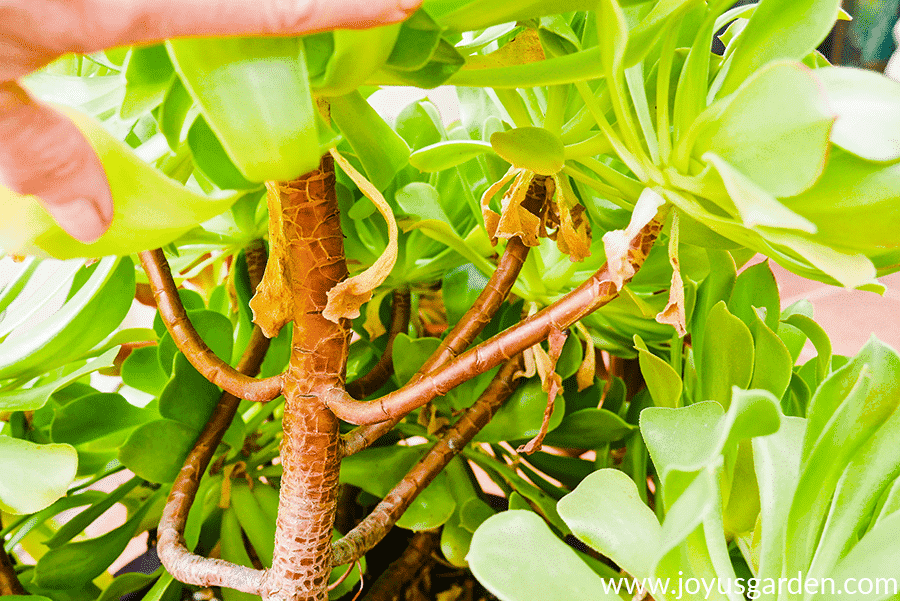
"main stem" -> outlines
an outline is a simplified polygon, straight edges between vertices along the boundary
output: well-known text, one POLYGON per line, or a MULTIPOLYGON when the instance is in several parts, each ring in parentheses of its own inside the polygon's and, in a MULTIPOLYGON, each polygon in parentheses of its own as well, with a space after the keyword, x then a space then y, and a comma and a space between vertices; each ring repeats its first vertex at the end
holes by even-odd
POLYGON ((325 156, 319 169, 295 181, 278 185, 283 214, 285 240, 288 246, 286 273, 294 300, 292 353, 289 367, 283 378, 285 402, 283 425, 284 435, 281 456, 283 466, 273 565, 266 575, 261 592, 264 601, 325 601, 332 559, 331 537, 337 501, 340 454, 339 421, 322 401, 322 392, 334 386, 342 386, 349 343, 349 325, 345 319, 337 325, 321 316, 327 301, 326 292, 347 276, 342 234, 335 191, 335 179, 332 158, 325 156))

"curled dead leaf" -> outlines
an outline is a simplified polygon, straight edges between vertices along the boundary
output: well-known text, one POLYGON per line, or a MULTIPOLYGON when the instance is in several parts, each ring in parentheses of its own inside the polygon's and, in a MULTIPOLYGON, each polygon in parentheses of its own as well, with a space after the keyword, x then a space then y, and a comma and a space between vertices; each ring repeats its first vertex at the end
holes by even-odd
POLYGON ((549 352, 545 351, 540 344, 530 347, 533 353, 537 371, 542 383, 542 388, 548 395, 547 404, 544 411, 541 427, 537 435, 527 443, 518 447, 517 452, 527 454, 531 454, 539 450, 548 431, 550 419, 554 409, 556 396, 562 388, 562 380, 560 375, 555 371, 556 365, 561 354, 563 346, 567 337, 566 333, 556 328, 552 328, 548 340, 549 352))
POLYGON ((553 218, 558 226, 558 230, 553 237, 555 239, 560 252, 568 255, 573 262, 579 262, 590 256, 591 236, 591 230, 590 225, 585 215, 585 207, 580 204, 566 176, 553 176, 552 180, 555 185, 553 218))
POLYGON ((579 392, 593 385, 595 378, 597 365, 596 360, 596 350, 593 339, 587 329, 582 322, 576 322, 575 326, 577 331, 585 342, 585 349, 583 361, 580 365, 576 374, 576 380, 579 392))
POLYGON ((322 314, 326 319, 336 323, 343 318, 355 318, 359 316, 361 306, 370 300, 375 289, 383 283, 392 270, 398 256, 398 228, 391 208, 377 189, 361 174, 335 149, 330 149, 330 153, 337 163, 359 188, 366 197, 370 199, 387 222, 389 238, 387 246, 381 256, 366 270, 337 284, 327 292, 327 305, 322 314))
POLYGON ((645 188, 635 206, 629 225, 623 230, 615 230, 607 232, 603 237, 603 241, 611 280, 618 291, 636 272, 631 255, 631 242, 641 231, 648 224, 654 219, 660 207, 665 204, 664 198, 650 188, 645 188))
POLYGON ((270 255, 262 280, 249 304, 253 314, 253 322, 258 325, 268 338, 274 338, 285 324, 293 320, 293 297, 288 281, 286 254, 287 250, 283 228, 283 220, 281 198, 282 186, 275 182, 266 182, 267 201, 269 212, 269 225, 270 255))
POLYGON ((686 319, 683 281, 680 271, 679 248, 679 215, 677 211, 673 215, 673 219, 670 234, 668 252, 670 263, 673 269, 669 299, 665 309, 656 316, 657 323, 672 325, 678 333, 679 337, 683 337, 687 334, 686 327, 686 319))

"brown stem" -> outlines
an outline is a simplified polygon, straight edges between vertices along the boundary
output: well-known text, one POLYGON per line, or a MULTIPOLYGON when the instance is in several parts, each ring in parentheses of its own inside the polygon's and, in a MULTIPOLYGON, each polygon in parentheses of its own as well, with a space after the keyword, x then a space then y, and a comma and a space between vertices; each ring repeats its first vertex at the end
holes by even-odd
POLYGON ((183 353, 194 367, 208 380, 236 397, 254 401, 268 401, 280 395, 282 386, 281 376, 275 376, 260 381, 240 373, 214 354, 201 338, 194 328, 182 304, 168 263, 161 249, 139 252, 140 259, 150 282, 160 315, 179 350, 183 353))
MULTIPOLYGON (((228 392, 224 392, 212 415, 195 443, 174 483, 165 506, 158 530, 157 552, 163 565, 178 581, 201 586, 222 586, 253 594, 258 594, 263 572, 216 559, 205 558, 194 554, 187 548, 183 535, 189 512, 203 475, 216 449, 234 417, 240 402, 239 398, 228 392)), ((265 337, 259 327, 255 327, 248 345, 237 367, 240 373, 252 376, 258 372, 269 346, 269 339, 265 337)), ((265 249, 261 242, 246 250, 251 285, 254 289, 262 277, 262 268, 265 263, 265 249)))
POLYGON ((293 335, 290 365, 283 377, 285 402, 283 422, 284 437, 281 454, 283 468, 272 568, 266 572, 260 593, 264 600, 296 601, 325 601, 332 560, 332 532, 337 502, 340 459, 339 421, 324 403, 323 393, 333 388, 342 389, 350 332, 348 319, 335 323, 322 316, 327 303, 327 291, 347 277, 332 158, 326 154, 318 170, 290 183, 277 185, 282 213, 286 251, 285 274, 293 296, 293 335))
POLYGON ((358 559, 380 541, 406 510, 415 498, 490 420, 502 404, 515 390, 515 375, 523 368, 520 354, 504 365, 481 396, 439 441, 384 498, 369 515, 344 537, 334 543, 334 565, 341 565, 358 559))
MULTIPOLYGON (((2 537, 0 537, 0 596, 13 595, 27 595, 27 592, 19 581, 13 565, 11 559, 5 551, 2 537)), ((2 524, 0 524, 0 530, 2 530, 2 524)))
MULTIPOLYGON (((447 335, 436 350, 426 361, 412 379, 411 383, 417 382, 432 371, 458 355, 465 350, 491 320, 506 298, 517 279, 529 251, 530 250, 516 237, 509 240, 495 270, 487 284, 471 307, 447 335)), ((402 416, 388 421, 359 427, 344 436, 344 455, 349 456, 366 448, 394 427, 402 416)))
POLYGON ((392 601, 400 596, 404 586, 419 576, 422 566, 431 559, 432 553, 436 551, 439 545, 440 537, 436 531, 425 531, 414 534, 408 546, 398 559, 391 563, 372 585, 368 593, 361 601, 392 601))
POLYGON ((394 290, 392 301, 391 323, 388 341, 385 351, 376 364, 368 373, 347 384, 346 390, 354 399, 362 399, 372 394, 382 387, 394 373, 393 360, 393 344, 397 335, 406 332, 409 325, 411 313, 411 301, 409 289, 394 290))
MULTIPOLYGON (((327 405, 340 419, 356 424, 373 424, 401 417, 468 380, 497 366, 505 360, 546 339, 553 330, 564 330, 577 321, 615 298, 619 294, 606 263, 602 268, 576 289, 534 315, 511 327, 433 371, 423 378, 377 400, 361 402, 354 399, 338 386, 328 391, 327 405)), ((640 269, 662 227, 659 221, 653 220, 631 240, 628 259, 636 273, 640 269)))

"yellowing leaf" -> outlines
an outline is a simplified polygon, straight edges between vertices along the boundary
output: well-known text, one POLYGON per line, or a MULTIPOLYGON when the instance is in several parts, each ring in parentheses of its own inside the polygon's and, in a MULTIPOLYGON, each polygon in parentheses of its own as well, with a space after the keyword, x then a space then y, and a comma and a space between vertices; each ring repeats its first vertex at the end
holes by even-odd
POLYGON ((669 242, 669 258, 673 271, 668 302, 665 308, 655 317, 658 323, 672 325, 678 333, 679 337, 683 337, 687 334, 686 329, 686 321, 684 293, 684 286, 680 271, 680 266, 678 250, 679 240, 679 215, 677 210, 673 216, 669 242))
POLYGON ((341 155, 333 148, 330 152, 337 163, 367 197, 373 202, 387 222, 389 238, 387 246, 381 256, 367 269, 361 273, 339 283, 327 292, 328 301, 322 316, 336 323, 343 318, 355 318, 359 316, 361 306, 372 298, 373 291, 384 282, 395 264, 398 253, 398 228, 390 206, 378 190, 341 155))
POLYGON ((586 327, 579 320, 575 325, 578 332, 585 341, 585 351, 583 360, 576 374, 576 379, 579 392, 593 385, 596 372, 596 351, 592 337, 586 327))
POLYGON ((249 304, 254 316, 254 321, 268 338, 274 338, 285 324, 293 320, 293 297, 288 281, 286 257, 287 248, 283 228, 283 218, 280 198, 282 187, 274 182, 267 182, 267 200, 269 211, 269 235, 271 254, 267 262, 263 278, 249 304))
POLYGON ((591 234, 590 225, 584 214, 585 209, 578 201, 566 177, 553 176, 552 180, 555 184, 555 212, 554 216, 558 222, 559 228, 554 236, 559 250, 565 254, 569 255, 571 262, 581 261, 590 256, 591 234))
POLYGON ((562 377, 554 370, 568 334, 558 329, 552 328, 548 337, 549 353, 538 344, 531 348, 534 357, 536 369, 542 383, 542 389, 549 394, 540 430, 536 436, 526 444, 519 447, 516 452, 531 454, 539 450, 546 435, 549 427, 550 419, 553 413, 556 396, 562 388, 562 377))

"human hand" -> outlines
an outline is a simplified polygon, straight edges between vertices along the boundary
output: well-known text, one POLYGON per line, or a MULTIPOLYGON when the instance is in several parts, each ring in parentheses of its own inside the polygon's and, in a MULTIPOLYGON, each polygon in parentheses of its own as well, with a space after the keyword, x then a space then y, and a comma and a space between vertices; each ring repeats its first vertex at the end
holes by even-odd
POLYGON ((81 242, 91 242, 103 235, 113 218, 112 198, 104 170, 92 147, 72 122, 51 108, 35 100, 15 81, 68 52, 89 53, 121 45, 153 42, 174 37, 246 35, 296 35, 338 28, 364 28, 403 20, 416 9, 422 0, 0 0, 0 183, 20 194, 35 195, 61 227, 81 242))

